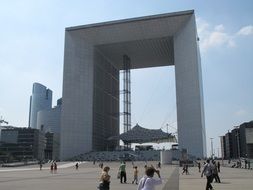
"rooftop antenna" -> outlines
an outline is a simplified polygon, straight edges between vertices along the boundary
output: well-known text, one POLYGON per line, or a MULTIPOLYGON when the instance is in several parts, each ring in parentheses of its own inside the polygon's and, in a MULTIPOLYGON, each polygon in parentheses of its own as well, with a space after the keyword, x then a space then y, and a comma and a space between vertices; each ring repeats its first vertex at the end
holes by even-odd
POLYGON ((2 116, 1 115, 0 122, 0 127, 2 123, 4 123, 8 125, 8 122, 4 120, 2 116))

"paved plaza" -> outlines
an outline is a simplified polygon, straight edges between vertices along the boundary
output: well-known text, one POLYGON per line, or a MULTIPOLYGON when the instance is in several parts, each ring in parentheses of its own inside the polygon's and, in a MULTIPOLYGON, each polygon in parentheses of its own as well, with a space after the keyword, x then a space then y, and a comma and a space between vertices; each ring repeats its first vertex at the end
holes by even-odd
MULTIPOLYGON (((58 163, 58 172, 52 174, 49 169, 50 165, 48 164, 44 165, 42 171, 40 171, 38 165, 24 167, 10 168, 0 168, 0 189, 3 190, 58 190, 94 190, 98 184, 98 180, 101 170, 98 166, 98 162, 94 165, 90 162, 84 162, 80 164, 78 171, 75 168, 75 163, 58 163)), ((176 166, 166 165, 167 166, 162 166, 161 173, 164 183, 156 188, 156 190, 166 190, 164 189, 173 190, 187 190, 191 189, 196 190, 204 190, 205 188, 206 178, 201 178, 197 168, 189 168, 190 175, 181 175, 182 169, 176 166)), ((252 190, 253 184, 253 171, 244 169, 226 168, 221 167, 221 171, 220 176, 222 183, 212 183, 215 190, 219 189, 224 190, 228 189, 233 190, 252 190)), ((128 179, 126 184, 121 184, 119 180, 116 178, 119 165, 119 162, 105 162, 103 166, 107 165, 111 167, 110 173, 111 177, 111 190, 137 190, 137 185, 131 183, 133 176, 132 163, 127 161, 127 175, 128 179)), ((139 178, 143 175, 145 162, 135 162, 139 169, 139 178)), ((152 164, 155 165, 155 162, 148 162, 148 165, 152 164)))

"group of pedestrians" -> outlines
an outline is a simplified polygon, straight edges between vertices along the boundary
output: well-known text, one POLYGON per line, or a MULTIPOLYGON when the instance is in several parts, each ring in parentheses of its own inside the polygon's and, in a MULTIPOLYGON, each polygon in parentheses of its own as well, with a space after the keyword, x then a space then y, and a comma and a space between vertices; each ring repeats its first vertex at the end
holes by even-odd
MULTIPOLYGON (((139 182, 138 181, 138 176, 139 170, 138 172, 138 167, 133 164, 133 179, 132 184, 134 184, 134 182, 137 186, 137 190, 154 190, 155 186, 163 183, 160 175, 160 170, 157 169, 160 168, 161 168, 161 163, 159 162, 156 170, 152 165, 150 166, 145 165, 144 170, 145 168, 145 175, 141 178, 139 182), (158 177, 159 178, 154 178, 154 174, 156 173, 158 177)), ((109 174, 110 167, 106 166, 102 168, 102 172, 99 181, 98 189, 101 190, 109 190, 110 188, 110 180, 111 176, 109 174)), ((127 183, 126 167, 126 163, 124 161, 120 164, 117 177, 120 179, 120 183, 127 183)))
MULTIPOLYGON (((55 161, 51 163, 50 168, 50 172, 53 173, 57 173, 57 165, 56 161, 55 161)), ((43 164, 42 160, 41 162, 40 160, 39 165, 40 170, 42 170, 43 164)), ((79 165, 78 161, 75 165, 75 169, 78 170, 79 166, 79 165)))
POLYGON ((216 165, 216 163, 213 159, 213 161, 207 160, 204 166, 203 170, 201 174, 201 176, 202 178, 204 174, 205 175, 207 180, 206 185, 206 190, 212 190, 213 188, 212 184, 211 184, 215 178, 215 182, 220 183, 221 183, 219 176, 220 169, 220 165, 219 161, 216 165))
MULTIPOLYGON (((242 163, 243 160, 239 159, 239 160, 232 164, 231 168, 241 168, 248 169, 252 169, 250 165, 251 164, 250 160, 245 159, 244 162, 244 167, 242 163)), ((229 165, 231 162, 231 160, 229 160, 228 163, 229 165)))
POLYGON ((57 173, 57 163, 55 162, 53 162, 50 167, 51 174, 52 173, 57 173))

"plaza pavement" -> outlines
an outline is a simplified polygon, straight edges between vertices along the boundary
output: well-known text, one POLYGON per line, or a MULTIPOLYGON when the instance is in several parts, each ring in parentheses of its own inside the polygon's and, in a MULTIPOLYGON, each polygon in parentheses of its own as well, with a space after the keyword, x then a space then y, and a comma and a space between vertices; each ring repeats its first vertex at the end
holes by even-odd
MULTIPOLYGON (((98 166, 98 162, 94 165, 90 162, 84 162, 80 163, 79 169, 75 171, 75 162, 70 163, 58 163, 58 170, 56 174, 51 174, 49 168, 50 164, 44 165, 41 172, 38 165, 14 168, 0 168, 0 190, 96 190, 101 170, 98 166)), ((197 168, 189 168, 190 175, 181 175, 182 168, 178 168, 177 166, 165 165, 167 166, 162 166, 161 173, 164 183, 156 188, 156 190, 192 190, 204 190, 205 188, 206 179, 200 177, 200 173, 198 173, 197 168)), ((253 190, 253 171, 249 170, 230 168, 223 168, 222 166, 220 176, 223 183, 219 184, 213 183, 214 189, 247 190, 253 190)), ((121 184, 116 177, 120 162, 105 162, 104 166, 108 165, 111 169, 109 173, 111 176, 111 190, 137 190, 137 185, 131 183, 133 176, 132 163, 127 161, 127 184, 121 184)), ((136 162, 135 165, 137 165, 139 170, 139 178, 143 175, 145 162, 136 162)), ((148 165, 153 164, 155 166, 156 162, 148 162, 148 165)))
MULTIPOLYGON (((219 178, 220 176, 221 183, 217 183, 213 182, 212 185, 215 190, 253 190, 253 170, 242 169, 236 168, 225 167, 221 167, 221 171, 219 174, 219 178)), ((191 189, 196 190, 205 190, 206 181, 206 177, 201 178, 201 173, 198 172, 198 168, 196 167, 194 168, 189 168, 189 171, 190 175, 183 175, 180 173, 179 182, 179 189, 182 190, 187 190, 191 189)), ((182 172, 182 168, 181 171, 179 171, 182 172)))

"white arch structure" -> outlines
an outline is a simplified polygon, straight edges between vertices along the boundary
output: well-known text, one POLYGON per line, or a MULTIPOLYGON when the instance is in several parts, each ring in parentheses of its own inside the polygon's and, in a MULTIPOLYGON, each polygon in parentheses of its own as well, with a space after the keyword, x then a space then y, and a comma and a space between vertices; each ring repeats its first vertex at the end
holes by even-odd
POLYGON ((107 138, 119 134, 119 72, 122 68, 123 64, 123 55, 129 56, 131 60, 131 64, 132 68, 142 68, 162 66, 175 66, 176 90, 177 118, 179 148, 187 149, 190 154, 200 157, 206 156, 206 145, 201 68, 200 58, 194 11, 187 11, 135 18, 67 28, 65 32, 64 71, 63 86, 63 99, 61 125, 61 159, 66 159, 85 152, 111 149, 117 146, 118 142, 114 142, 110 144, 106 141, 107 138))

